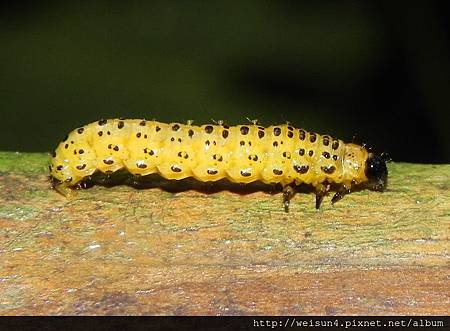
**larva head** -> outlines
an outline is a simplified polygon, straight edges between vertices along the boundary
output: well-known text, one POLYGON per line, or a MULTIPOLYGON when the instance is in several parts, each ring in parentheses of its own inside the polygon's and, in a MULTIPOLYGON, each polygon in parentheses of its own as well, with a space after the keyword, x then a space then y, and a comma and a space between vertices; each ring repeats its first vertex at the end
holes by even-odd
POLYGON ((383 191, 387 184, 387 180, 388 172, 386 165, 387 158, 383 155, 378 155, 371 153, 370 152, 365 163, 365 174, 368 180, 368 184, 371 189, 378 191, 383 191))

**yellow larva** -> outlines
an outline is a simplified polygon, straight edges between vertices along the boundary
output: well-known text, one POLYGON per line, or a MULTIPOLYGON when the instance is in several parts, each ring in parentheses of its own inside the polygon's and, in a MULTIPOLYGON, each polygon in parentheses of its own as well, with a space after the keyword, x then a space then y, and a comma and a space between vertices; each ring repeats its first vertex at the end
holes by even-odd
POLYGON ((387 179, 387 170, 384 158, 371 153, 361 146, 293 127, 287 124, 272 126, 266 128, 256 124, 232 126, 220 125, 197 125, 174 123, 169 124, 137 119, 112 119, 98 121, 73 130, 59 145, 53 154, 49 172, 56 182, 55 189, 68 196, 73 186, 98 171, 108 174, 124 168, 133 174, 142 176, 157 173, 168 180, 179 180, 190 176, 200 181, 215 181, 225 178, 234 183, 247 183, 258 181, 269 184, 280 183, 283 187, 284 206, 287 209, 296 185, 303 183, 310 184, 316 189, 316 208, 319 208, 322 198, 330 189, 332 184, 337 186, 337 191, 332 200, 333 203, 354 188, 363 186, 380 191, 384 189, 387 179))

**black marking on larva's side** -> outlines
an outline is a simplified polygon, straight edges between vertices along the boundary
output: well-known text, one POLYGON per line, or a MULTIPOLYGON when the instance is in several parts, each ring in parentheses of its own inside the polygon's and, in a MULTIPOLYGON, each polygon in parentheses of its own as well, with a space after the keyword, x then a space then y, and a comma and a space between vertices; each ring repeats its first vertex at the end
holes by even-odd
POLYGON ((138 162, 137 164, 136 162, 136 166, 141 169, 143 169, 147 168, 147 165, 146 164, 142 162, 138 162))
POLYGON ((334 161, 337 161, 338 159, 338 155, 333 155, 332 157, 334 161))
POLYGON ((243 170, 240 171, 241 176, 246 177, 252 176, 251 175, 251 173, 247 171, 243 170))
POLYGON ((314 154, 314 151, 313 150, 309 150, 308 154, 311 158, 314 154))
POLYGON ((283 173, 283 171, 278 169, 273 169, 273 173, 276 175, 282 175, 283 173))
POLYGON ((223 161, 223 157, 219 154, 214 154, 213 157, 213 159, 219 161, 219 162, 223 161))
POLYGON ((205 143, 206 146, 209 146, 210 145, 210 141, 208 140, 206 140, 205 143))
POLYGON ((78 153, 81 154, 85 153, 84 152, 84 150, 83 149, 79 149, 78 153))
POLYGON ((101 126, 105 125, 107 122, 107 120, 106 119, 102 119, 98 121, 98 125, 101 126))
POLYGON ((171 168, 172 171, 178 173, 182 171, 182 169, 174 165, 172 165, 171 168))
POLYGON ((212 175, 214 175, 218 173, 218 171, 214 169, 208 169, 207 172, 207 174, 212 175))
POLYGON ((74 144, 74 141, 69 142, 72 144, 74 144))
POLYGON ((62 142, 63 142, 67 141, 68 137, 68 135, 67 135, 63 138, 62 142))
POLYGON ((139 125, 142 126, 146 126, 146 121, 144 120, 140 122, 139 125))
POLYGON ((119 152, 119 147, 117 145, 112 149, 117 152, 118 150, 119 152))
POLYGON ((289 152, 283 152, 282 156, 283 154, 283 158, 284 157, 288 159, 292 158, 291 157, 291 153, 289 152))
POLYGON ((59 171, 61 171, 63 168, 63 166, 61 165, 59 165, 55 168, 59 171))
POLYGON ((148 138, 147 134, 144 134, 144 139, 147 139, 148 138))
POLYGON ((77 153, 76 149, 74 149, 73 152, 74 155, 78 154, 77 153))
POLYGON ((225 140, 228 136, 229 134, 229 131, 227 130, 223 130, 222 132, 222 136, 225 140))
POLYGON ((176 140, 180 143, 183 141, 181 140, 183 139, 179 138, 176 140))
POLYGON ((240 141, 240 146, 244 146, 245 145, 245 141, 240 141))
POLYGON ((299 129, 299 139, 303 141, 303 139, 304 141, 306 137, 306 133, 305 130, 301 129, 300 131, 299 129))
POLYGON ((158 132, 162 129, 158 126, 155 127, 156 132, 158 132))
POLYGON ((183 158, 188 159, 189 157, 189 155, 185 152, 180 152, 182 151, 178 152, 177 156, 181 158, 183 158))
POLYGON ((136 137, 139 138, 140 138, 142 134, 140 133, 142 132, 138 132, 137 134, 136 132, 136 137))
POLYGON ((274 141, 273 144, 274 147, 277 147, 278 146, 278 142, 276 141, 274 141))
POLYGON ((111 132, 109 131, 107 131, 107 135, 111 135, 111 132))
POLYGON ((332 144, 332 148, 333 150, 337 150, 339 147, 339 142, 336 140, 334 140, 332 144))
POLYGON ((82 134, 84 132, 84 128, 78 128, 77 131, 78 134, 82 134))
POLYGON ((294 135, 292 131, 288 131, 287 135, 289 139, 290 138, 293 138, 294 135))
POLYGON ((321 154, 327 159, 331 158, 330 157, 330 153, 326 151, 325 151, 321 154))
POLYGON ((172 130, 174 131, 178 131, 180 129, 180 125, 179 124, 175 124, 172 126, 172 130))
POLYGON ((229 129, 231 127, 228 125, 224 124, 221 126, 225 129, 229 129))
POLYGON ((277 127, 276 126, 273 130, 274 136, 280 136, 281 132, 281 128, 277 127))
POLYGON ((309 168, 309 166, 305 165, 294 165, 293 167, 296 172, 302 174, 304 174, 308 172, 309 168))
POLYGON ((123 121, 119 121, 117 127, 118 125, 118 129, 122 129, 124 126, 124 122, 123 121))
POLYGON ((154 155, 154 150, 151 149, 148 153, 150 156, 154 155))
POLYGON ((103 160, 104 163, 108 165, 110 165, 114 163, 114 161, 110 159, 107 159, 103 160))
POLYGON ((175 141, 175 138, 173 137, 172 136, 170 140, 171 142, 175 141))
POLYGON ((210 134, 213 132, 213 126, 211 125, 207 125, 206 127, 205 125, 204 131, 205 129, 205 133, 210 134))
POLYGON ((98 135, 101 137, 103 135, 103 131, 98 131, 98 135))
POLYGON ((242 135, 247 135, 249 132, 249 127, 245 126, 241 126, 240 131, 242 135))
POLYGON ((76 166, 76 167, 78 170, 82 170, 86 168, 86 164, 84 164, 80 165, 76 166))
POLYGON ((258 133, 259 138, 261 139, 265 136, 265 132, 263 130, 259 130, 258 133))
POLYGON ((112 144, 108 144, 107 148, 108 146, 108 149, 112 149, 112 144))
POLYGON ((332 166, 322 166, 321 169, 324 173, 331 174, 336 170, 336 167, 332 166))
POLYGON ((329 146, 330 140, 329 141, 330 137, 328 136, 323 136, 323 145, 325 146, 329 146))
POLYGON ((69 145, 70 144, 65 144, 64 148, 67 149, 68 149, 69 145))
POLYGON ((293 131, 295 129, 291 126, 289 126, 286 128, 290 131, 293 131))
POLYGON ((191 139, 194 134, 194 131, 191 129, 188 130, 188 135, 191 139))
POLYGON ((299 150, 299 155, 302 156, 305 154, 305 149, 301 148, 299 150))
POLYGON ((316 141, 317 137, 315 133, 311 133, 310 136, 310 142, 313 143, 316 141))
POLYGON ((256 155, 249 155, 248 158, 249 160, 258 161, 258 156, 256 155))

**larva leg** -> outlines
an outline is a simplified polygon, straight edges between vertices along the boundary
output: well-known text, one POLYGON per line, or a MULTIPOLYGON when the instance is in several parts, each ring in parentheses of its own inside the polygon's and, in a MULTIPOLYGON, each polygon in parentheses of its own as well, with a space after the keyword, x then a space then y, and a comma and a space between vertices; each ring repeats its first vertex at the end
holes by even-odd
POLYGON ((290 201, 295 194, 295 190, 289 185, 288 185, 283 188, 283 204, 285 212, 289 212, 289 209, 290 201))
POLYGON ((64 196, 69 199, 76 197, 77 193, 77 192, 70 187, 68 186, 64 183, 60 183, 52 186, 52 188, 56 190, 56 191, 64 196))
POLYGON ((331 201, 332 205, 333 204, 342 199, 344 195, 351 193, 351 188, 349 188, 344 185, 342 185, 340 189, 335 193, 331 201))
POLYGON ((330 191, 331 185, 327 182, 325 182, 316 187, 316 195, 315 208, 318 209, 319 209, 324 196, 330 191))

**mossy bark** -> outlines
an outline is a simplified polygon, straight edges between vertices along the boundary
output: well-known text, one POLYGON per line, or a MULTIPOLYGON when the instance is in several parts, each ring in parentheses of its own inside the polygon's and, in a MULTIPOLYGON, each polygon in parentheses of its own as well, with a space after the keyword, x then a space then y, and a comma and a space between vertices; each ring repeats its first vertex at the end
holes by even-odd
POLYGON ((383 193, 365 190, 348 195, 333 206, 329 203, 331 196, 326 197, 319 212, 314 209, 314 194, 299 193, 293 198, 289 214, 283 211, 280 195, 260 191, 239 193, 226 191, 212 193, 190 190, 172 193, 156 188, 140 190, 124 185, 110 187, 96 186, 79 192, 76 198, 69 200, 49 188, 46 155, 2 152, 0 158, 0 314, 75 314, 254 315, 261 314, 316 315, 353 314, 448 314, 450 303, 449 277, 450 179, 450 165, 389 164, 389 189, 383 193))

